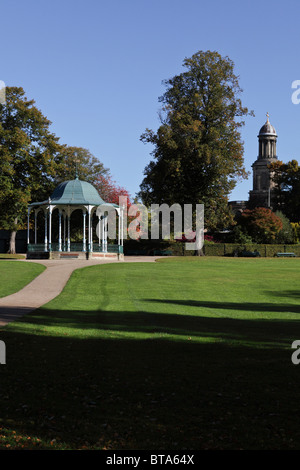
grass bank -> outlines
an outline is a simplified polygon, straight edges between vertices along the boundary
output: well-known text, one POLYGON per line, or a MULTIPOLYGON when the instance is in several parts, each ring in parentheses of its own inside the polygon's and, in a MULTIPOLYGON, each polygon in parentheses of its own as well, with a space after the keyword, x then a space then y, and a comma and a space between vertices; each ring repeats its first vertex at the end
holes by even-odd
POLYGON ((21 289, 46 269, 43 265, 36 263, 25 263, 21 261, 15 261, 6 259, 0 260, 0 297, 3 297, 9 295, 18 291, 21 289))

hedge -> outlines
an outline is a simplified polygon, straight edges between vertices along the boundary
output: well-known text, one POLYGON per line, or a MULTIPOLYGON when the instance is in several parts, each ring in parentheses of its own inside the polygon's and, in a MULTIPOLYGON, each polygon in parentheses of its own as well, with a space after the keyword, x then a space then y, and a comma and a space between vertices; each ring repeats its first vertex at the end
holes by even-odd
MULTIPOLYGON (((286 245, 280 244, 274 245, 254 244, 244 244, 218 243, 212 244, 204 244, 203 251, 206 256, 233 256, 236 254, 241 254, 242 251, 247 251, 251 252, 258 251, 261 257, 273 257, 279 252, 292 252, 299 256, 300 256, 300 244, 296 245, 286 245)), ((150 256, 155 255, 194 256, 194 251, 186 250, 185 247, 185 243, 166 240, 141 240, 137 241, 129 239, 131 240, 124 240, 124 255, 146 255, 150 256)))
POLYGON ((137 241, 129 239, 130 240, 124 240, 124 252, 125 256, 128 255, 150 256, 153 255, 171 255, 176 256, 189 255, 193 255, 193 252, 185 252, 184 247, 185 244, 180 242, 165 240, 142 240, 137 241))
POLYGON ((286 252, 292 252, 296 254, 296 256, 300 256, 300 244, 296 245, 284 245, 280 244, 276 245, 252 244, 221 244, 218 243, 214 244, 210 244, 204 245, 204 254, 207 256, 233 256, 244 251, 254 252, 256 249, 262 257, 271 257, 275 256, 279 252, 283 253, 286 252))

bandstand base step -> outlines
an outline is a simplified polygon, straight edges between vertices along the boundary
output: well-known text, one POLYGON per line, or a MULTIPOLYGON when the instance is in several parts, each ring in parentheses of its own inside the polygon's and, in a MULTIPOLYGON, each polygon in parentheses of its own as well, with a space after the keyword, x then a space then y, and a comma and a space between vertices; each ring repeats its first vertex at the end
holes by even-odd
POLYGON ((83 260, 92 259, 115 259, 120 261, 124 261, 124 254, 112 253, 86 252, 60 252, 56 251, 48 252, 44 252, 27 252, 26 259, 50 259, 55 260, 64 259, 85 259, 83 260))

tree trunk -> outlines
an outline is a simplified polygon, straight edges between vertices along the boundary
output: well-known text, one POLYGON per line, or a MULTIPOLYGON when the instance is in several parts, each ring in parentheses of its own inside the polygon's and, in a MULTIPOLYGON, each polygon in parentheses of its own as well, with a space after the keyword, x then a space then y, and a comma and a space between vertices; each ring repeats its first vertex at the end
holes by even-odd
POLYGON ((205 256, 204 245, 204 236, 203 232, 204 222, 204 218, 203 220, 204 215, 203 211, 198 214, 198 218, 197 222, 200 226, 196 226, 196 236, 195 249, 194 256, 205 256))
MULTIPOLYGON (((11 254, 15 254, 16 252, 16 238, 17 230, 12 230, 10 234, 9 247, 8 253, 11 254)), ((15 224, 16 227, 18 222, 18 221, 17 217, 14 222, 15 224)))
POLYGON ((16 252, 16 242, 15 244, 16 236, 17 232, 16 231, 12 231, 10 234, 9 247, 8 253, 11 254, 15 254, 16 252))

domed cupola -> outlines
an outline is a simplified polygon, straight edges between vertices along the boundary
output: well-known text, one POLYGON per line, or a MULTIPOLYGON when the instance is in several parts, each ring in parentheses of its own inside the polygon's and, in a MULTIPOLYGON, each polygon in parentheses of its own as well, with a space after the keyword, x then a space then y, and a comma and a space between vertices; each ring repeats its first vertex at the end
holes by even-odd
POLYGON ((94 186, 87 182, 79 180, 77 176, 74 180, 66 181, 58 185, 50 197, 51 203, 55 205, 99 205, 104 203, 98 192, 94 186))
POLYGON ((275 128, 271 124, 269 120, 269 113, 267 113, 267 120, 265 124, 261 128, 258 135, 259 143, 259 152, 258 159, 277 159, 276 150, 277 134, 275 128))
POLYGON ((259 135, 261 136, 265 136, 269 135, 278 137, 275 129, 271 124, 269 120, 269 113, 267 113, 267 119, 266 123, 262 126, 259 132, 259 135))

